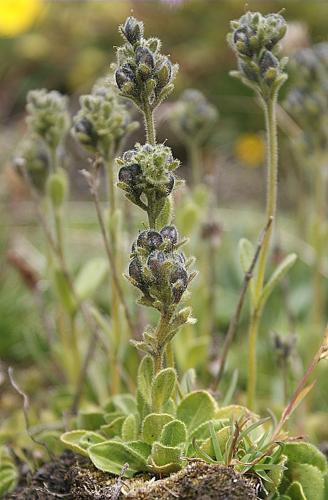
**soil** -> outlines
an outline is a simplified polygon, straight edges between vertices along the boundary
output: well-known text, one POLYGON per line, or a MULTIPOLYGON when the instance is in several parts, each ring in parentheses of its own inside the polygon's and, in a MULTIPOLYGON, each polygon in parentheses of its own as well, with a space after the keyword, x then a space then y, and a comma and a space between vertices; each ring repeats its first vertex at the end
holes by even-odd
POLYGON ((52 500, 56 499, 79 500, 120 500, 124 499, 137 500, 173 500, 177 499, 186 500, 254 500, 258 498, 256 492, 256 481, 236 473, 232 468, 218 465, 209 465, 200 461, 190 463, 186 468, 164 479, 156 479, 148 475, 139 476, 129 480, 117 478, 97 470, 86 460, 66 450, 62 456, 47 463, 32 477, 23 477, 17 489, 5 498, 9 500, 52 500))

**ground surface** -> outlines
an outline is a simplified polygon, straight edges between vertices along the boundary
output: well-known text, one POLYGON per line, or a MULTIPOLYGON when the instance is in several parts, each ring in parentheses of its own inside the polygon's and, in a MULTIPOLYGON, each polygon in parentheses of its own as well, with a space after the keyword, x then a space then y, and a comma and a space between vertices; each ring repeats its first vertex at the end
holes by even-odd
POLYGON ((57 499, 80 500, 121 500, 125 498, 132 500, 173 500, 177 499, 186 500, 256 500, 257 496, 253 482, 237 474, 230 467, 210 466, 202 462, 195 462, 189 465, 184 470, 172 475, 168 479, 156 480, 145 477, 128 480, 113 479, 107 474, 98 471, 89 465, 89 463, 70 452, 65 452, 61 457, 46 464, 32 477, 25 477, 15 492, 7 496, 6 500, 52 500, 57 499))

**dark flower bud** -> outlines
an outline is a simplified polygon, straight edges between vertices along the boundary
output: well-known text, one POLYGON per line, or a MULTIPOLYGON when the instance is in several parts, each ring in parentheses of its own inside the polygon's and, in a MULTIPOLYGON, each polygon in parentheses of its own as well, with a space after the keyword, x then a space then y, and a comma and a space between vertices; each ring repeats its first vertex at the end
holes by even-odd
POLYGON ((172 246, 176 244, 178 240, 178 232, 175 226, 173 225, 168 225, 164 227, 163 227, 161 231, 160 232, 163 238, 166 239, 170 240, 172 246))
POLYGON ((135 184, 138 180, 139 175, 140 177, 141 171, 141 167, 137 164, 132 164, 134 165, 125 166, 121 167, 118 174, 118 178, 120 182, 123 182, 127 184, 135 184))
POLYGON ((258 81, 258 71, 252 64, 246 63, 240 61, 239 64, 240 69, 243 74, 250 80, 256 82, 258 81))
POLYGON ((271 68, 276 68, 279 66, 279 62, 277 58, 269 51, 265 50, 262 55, 260 59, 259 64, 261 75, 265 77, 268 70, 273 69, 271 68))
POLYGON ((250 36, 253 34, 247 26, 244 26, 234 31, 233 36, 233 41, 236 48, 238 52, 244 55, 250 56, 250 58, 253 54, 253 50, 251 49, 250 42, 250 36))
POLYGON ((161 234, 156 231, 152 230, 145 230, 140 233, 137 239, 137 246, 138 246, 147 250, 150 252, 157 249, 163 242, 163 238, 162 238, 161 234))
POLYGON ((145 281, 143 277, 141 264, 138 258, 134 257, 131 261, 129 265, 129 276, 135 281, 138 288, 145 293, 147 293, 147 287, 145 281))
POLYGON ((170 277, 170 282, 173 286, 176 282, 181 281, 184 287, 185 290, 188 284, 188 276, 186 271, 183 267, 178 264, 177 264, 171 272, 170 277))
POLYGON ((136 51, 136 60, 137 64, 145 64, 151 69, 155 68, 154 67, 154 59, 153 55, 150 50, 146 47, 138 47, 136 51))
POLYGON ((171 273, 170 278, 170 282, 172 286, 172 292, 175 304, 176 303, 178 303, 187 287, 188 283, 188 276, 186 271, 183 267, 178 264, 176 266, 171 273))
POLYGON ((116 82, 119 89, 122 90, 123 87, 126 83, 133 82, 135 79, 134 73, 132 68, 130 64, 126 63, 121 67, 116 70, 115 75, 116 82))
POLYGON ((138 42, 141 38, 143 34, 143 24, 142 22, 138 22, 134 17, 131 16, 126 19, 124 26, 122 28, 122 32, 126 38, 128 42, 132 44, 133 45, 138 42))
POLYGON ((168 196, 171 193, 174 187, 175 182, 175 178, 174 178, 173 174, 169 173, 168 178, 168 180, 165 186, 167 194, 168 196))
POLYGON ((122 159, 125 163, 130 162, 131 162, 132 158, 136 151, 135 149, 131 149, 123 153, 122 159))
POLYGON ((97 142, 97 134, 92 124, 87 118, 83 117, 83 118, 74 124, 74 132, 79 141, 83 144, 88 145, 95 147, 97 142))
POLYGON ((269 35, 269 40, 265 43, 266 48, 270 50, 283 38, 286 33, 287 29, 287 24, 284 18, 279 14, 268 14, 265 18, 268 29, 269 35))
POLYGON ((148 259, 147 264, 150 270, 155 274, 159 271, 161 266, 165 260, 165 255, 163 251, 155 251, 150 254, 150 255, 148 259))

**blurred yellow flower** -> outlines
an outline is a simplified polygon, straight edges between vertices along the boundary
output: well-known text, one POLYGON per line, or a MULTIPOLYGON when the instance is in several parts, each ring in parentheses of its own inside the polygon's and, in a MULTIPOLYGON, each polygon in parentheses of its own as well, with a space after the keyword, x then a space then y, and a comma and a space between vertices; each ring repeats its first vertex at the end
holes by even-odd
POLYGON ((6 36, 10 37, 18 35, 28 29, 41 11, 42 9, 43 0, 0 0, 0 36, 6 36))
POLYGON ((235 145, 235 156, 240 162, 246 166, 251 167, 256 167, 260 166, 263 162, 265 154, 265 143, 261 135, 253 133, 247 134, 242 134, 238 139, 235 145))

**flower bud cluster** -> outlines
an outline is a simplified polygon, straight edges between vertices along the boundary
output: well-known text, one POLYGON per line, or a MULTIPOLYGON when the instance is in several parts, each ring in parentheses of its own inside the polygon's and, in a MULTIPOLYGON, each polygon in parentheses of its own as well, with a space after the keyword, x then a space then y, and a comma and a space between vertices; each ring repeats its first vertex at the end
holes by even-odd
POLYGON ((186 142, 194 141, 201 142, 207 138, 211 130, 217 119, 218 115, 216 108, 207 101, 205 97, 199 90, 189 89, 184 91, 179 101, 177 101, 170 116, 172 127, 182 140, 186 142))
POLYGON ((140 289, 143 294, 143 304, 152 305, 161 311, 179 303, 192 277, 187 271, 188 264, 183 253, 178 250, 181 245, 176 227, 173 225, 166 225, 159 232, 151 229, 142 231, 132 246, 131 260, 129 266, 129 278, 133 285, 140 289))
POLYGON ((328 119, 326 110, 328 109, 328 43, 321 43, 310 48, 303 49, 297 52, 291 61, 291 70, 295 80, 295 84, 286 96, 285 107, 302 128, 304 134, 302 143, 307 153, 311 153, 316 149, 325 149, 328 145, 328 119))
POLYGON ((170 148, 160 144, 153 146, 149 144, 141 145, 136 143, 135 148, 124 153, 122 157, 116 160, 119 167, 118 180, 118 186, 124 190, 128 198, 146 211, 151 210, 154 218, 157 218, 162 208, 166 198, 170 195, 176 183, 176 179, 173 172, 179 166, 180 162, 174 159, 170 148))
POLYGON ((43 193, 45 189, 46 182, 50 172, 50 161, 49 154, 45 145, 41 139, 37 138, 27 138, 22 141, 18 148, 17 153, 13 161, 13 165, 19 175, 24 175, 24 168, 34 188, 43 193))
POLYGON ((128 17, 124 25, 120 26, 119 30, 126 42, 122 47, 118 48, 117 53, 117 65, 115 75, 116 82, 122 96, 129 98, 143 111, 147 106, 151 109, 155 109, 173 90, 173 83, 178 67, 177 65, 173 65, 168 57, 160 54, 161 42, 156 38, 144 38, 144 30, 143 23, 137 20, 133 17, 128 17))
POLYGON ((43 139, 50 149, 55 149, 62 140, 68 129, 70 124, 70 120, 67 108, 67 98, 56 91, 48 91, 44 89, 34 90, 29 92, 27 98, 27 105, 26 107, 28 115, 27 122, 31 132, 43 139))
POLYGON ((96 84, 93 88, 91 94, 80 96, 80 102, 81 108, 74 118, 73 134, 82 145, 90 152, 97 152, 107 158, 110 150, 116 151, 122 139, 137 126, 137 122, 132 122, 129 114, 125 106, 119 102, 119 98, 115 87, 113 87, 109 81, 104 80, 96 84))
POLYGON ((285 19, 279 14, 269 14, 264 16, 258 12, 248 12, 239 19, 231 22, 232 31, 228 36, 228 40, 231 46, 237 55, 238 61, 239 71, 231 73, 238 77, 247 85, 257 90, 264 99, 268 99, 277 91, 287 78, 284 69, 287 63, 287 58, 279 59, 279 43, 286 33, 287 27, 285 19))

